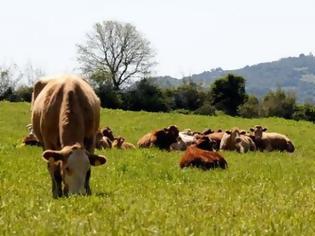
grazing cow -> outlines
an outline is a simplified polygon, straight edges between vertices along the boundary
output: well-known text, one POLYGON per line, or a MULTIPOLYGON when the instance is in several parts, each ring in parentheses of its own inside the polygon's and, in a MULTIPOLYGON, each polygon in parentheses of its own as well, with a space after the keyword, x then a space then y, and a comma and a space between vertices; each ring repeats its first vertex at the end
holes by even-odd
MULTIPOLYGON (((100 101, 88 83, 79 77, 73 75, 57 76, 48 82, 37 95, 32 108, 32 124, 35 135, 43 145, 44 151, 42 155, 44 160, 48 162, 48 170, 51 176, 53 197, 57 198, 63 195, 74 194, 91 194, 89 182, 91 172, 90 167, 104 164, 106 161, 106 157, 93 154, 95 146, 95 137, 99 126, 100 112, 100 101)), ((35 84, 34 89, 35 90, 41 82, 41 80, 35 84)))
POLYGON ((108 149, 112 148, 112 142, 108 137, 104 136, 103 136, 102 132, 98 131, 97 130, 96 136, 96 140, 95 147, 98 149, 108 149))
POLYGON ((114 136, 112 130, 108 127, 107 127, 103 129, 102 132, 102 133, 104 137, 107 137, 111 140, 109 141, 114 141, 114 136))
POLYGON ((222 138, 220 145, 220 149, 223 150, 238 151, 236 152, 245 153, 249 151, 249 150, 253 151, 257 150, 255 144, 251 138, 245 135, 246 133, 245 131, 241 132, 238 128, 232 128, 234 129, 225 132, 222 138))
POLYGON ((174 125, 172 125, 172 126, 148 133, 141 138, 139 140, 137 143, 138 147, 142 148, 146 148, 150 147, 155 146, 161 149, 165 149, 169 151, 170 149, 171 144, 176 142, 179 133, 178 128, 174 125))
POLYGON ((123 137, 119 136, 116 138, 115 138, 112 144, 113 146, 113 148, 124 149, 122 150, 131 149, 136 149, 135 145, 131 143, 127 142, 125 142, 125 139, 123 137))
POLYGON ((195 167, 200 168, 204 170, 212 169, 218 167, 222 168, 223 169, 227 168, 228 165, 226 161, 221 155, 220 153, 211 151, 207 151, 199 148, 194 144, 194 145, 189 146, 182 157, 180 161, 180 168, 191 167, 195 167))
POLYGON ((273 132, 264 132, 268 129, 267 128, 263 128, 261 125, 257 125, 253 128, 249 128, 251 129, 249 130, 253 132, 252 138, 253 137, 257 147, 260 151, 265 151, 263 150, 270 151, 277 150, 281 151, 294 152, 295 148, 291 140, 286 136, 282 134, 273 132))

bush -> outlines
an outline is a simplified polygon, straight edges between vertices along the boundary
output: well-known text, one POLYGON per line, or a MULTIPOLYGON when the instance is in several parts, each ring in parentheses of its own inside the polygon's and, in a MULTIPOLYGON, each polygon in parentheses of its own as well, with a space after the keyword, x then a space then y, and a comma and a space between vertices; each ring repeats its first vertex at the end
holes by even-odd
POLYGON ((258 99, 254 96, 249 96, 246 102, 238 107, 238 113, 241 117, 250 118, 256 118, 260 116, 261 105, 258 99))
POLYGON ((296 107, 296 111, 293 114, 292 118, 295 120, 305 120, 315 122, 315 106, 310 104, 303 104, 305 105, 300 105, 296 107))
POLYGON ((194 111, 194 114, 205 115, 215 115, 215 107, 210 104, 210 102, 205 102, 203 105, 194 111))
POLYGON ((263 99, 262 106, 262 111, 264 116, 268 117, 272 116, 276 117, 280 117, 288 119, 292 119, 293 114, 296 108, 296 104, 295 97, 293 93, 283 91, 280 88, 275 91, 272 91, 267 94, 263 99))

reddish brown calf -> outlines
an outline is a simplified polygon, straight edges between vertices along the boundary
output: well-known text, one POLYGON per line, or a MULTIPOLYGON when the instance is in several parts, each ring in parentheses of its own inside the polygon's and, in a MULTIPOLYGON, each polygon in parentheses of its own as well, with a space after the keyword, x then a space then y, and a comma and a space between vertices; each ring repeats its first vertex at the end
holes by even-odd
POLYGON ((195 167, 200 168, 204 170, 207 170, 219 167, 223 169, 224 169, 228 167, 228 165, 225 159, 217 152, 208 151, 198 148, 194 145, 192 145, 186 149, 186 151, 182 157, 180 161, 180 168, 191 167, 195 167))

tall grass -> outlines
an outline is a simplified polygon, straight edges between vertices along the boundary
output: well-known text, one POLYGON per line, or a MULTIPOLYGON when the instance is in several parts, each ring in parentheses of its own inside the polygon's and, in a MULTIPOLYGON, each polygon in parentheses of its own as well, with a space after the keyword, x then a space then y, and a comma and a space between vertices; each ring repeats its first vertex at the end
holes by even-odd
POLYGON ((113 150, 97 151, 109 157, 106 166, 95 167, 92 171, 91 184, 93 194, 89 197, 78 196, 54 200, 50 193, 51 183, 45 164, 41 157, 42 150, 37 147, 20 147, 22 137, 27 133, 25 125, 30 122, 30 105, 25 103, 11 103, 1 102, 0 107, 0 235, 90 235, 94 234, 107 235, 253 235, 315 235, 315 156, 314 133, 315 127, 312 123, 291 121, 276 118, 264 119, 244 119, 225 116, 214 117, 140 112, 129 112, 118 110, 102 110, 101 119, 101 127, 110 126, 116 135, 121 135, 131 142, 136 143, 137 139, 150 130, 175 124, 181 129, 187 128, 201 130, 207 127, 227 129, 235 126, 246 129, 256 124, 262 124, 271 130, 283 133, 292 139, 296 147, 296 152, 292 154, 275 152, 269 153, 254 152, 243 155, 232 152, 222 152, 230 167, 226 170, 203 171, 195 169, 179 170, 178 162, 182 153, 160 151, 156 149, 144 150, 113 150))

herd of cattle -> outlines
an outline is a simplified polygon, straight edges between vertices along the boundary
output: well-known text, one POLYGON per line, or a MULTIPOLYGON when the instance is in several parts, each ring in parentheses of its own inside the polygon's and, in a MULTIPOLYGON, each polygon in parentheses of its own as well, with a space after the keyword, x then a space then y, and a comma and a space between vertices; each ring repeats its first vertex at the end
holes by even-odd
MULTIPOLYGON (((41 145, 44 151, 42 156, 46 163, 51 177, 53 198, 75 193, 84 194, 91 194, 91 189, 89 183, 91 172, 90 167, 105 164, 107 159, 103 156, 94 154, 94 149, 116 148, 121 149, 133 149, 137 147, 120 136, 115 137, 109 126, 99 131, 100 111, 100 102, 93 90, 85 80, 73 75, 54 77, 41 79, 34 85, 32 101, 32 124, 27 125, 30 134, 22 141, 27 145, 41 145)), ((218 150, 228 150, 243 153, 250 151, 271 151, 276 150, 281 151, 294 152, 295 148, 291 140, 282 134, 266 132, 267 129, 259 125, 251 128, 249 132, 235 128, 225 131, 220 130, 214 131, 209 129, 199 132, 188 129, 181 131, 175 125, 149 132, 137 141, 138 148, 146 148, 155 147, 169 151, 178 150, 184 151, 179 164, 181 168, 188 167, 196 167, 204 169, 209 169, 217 167, 226 168, 228 164, 218 150)))

